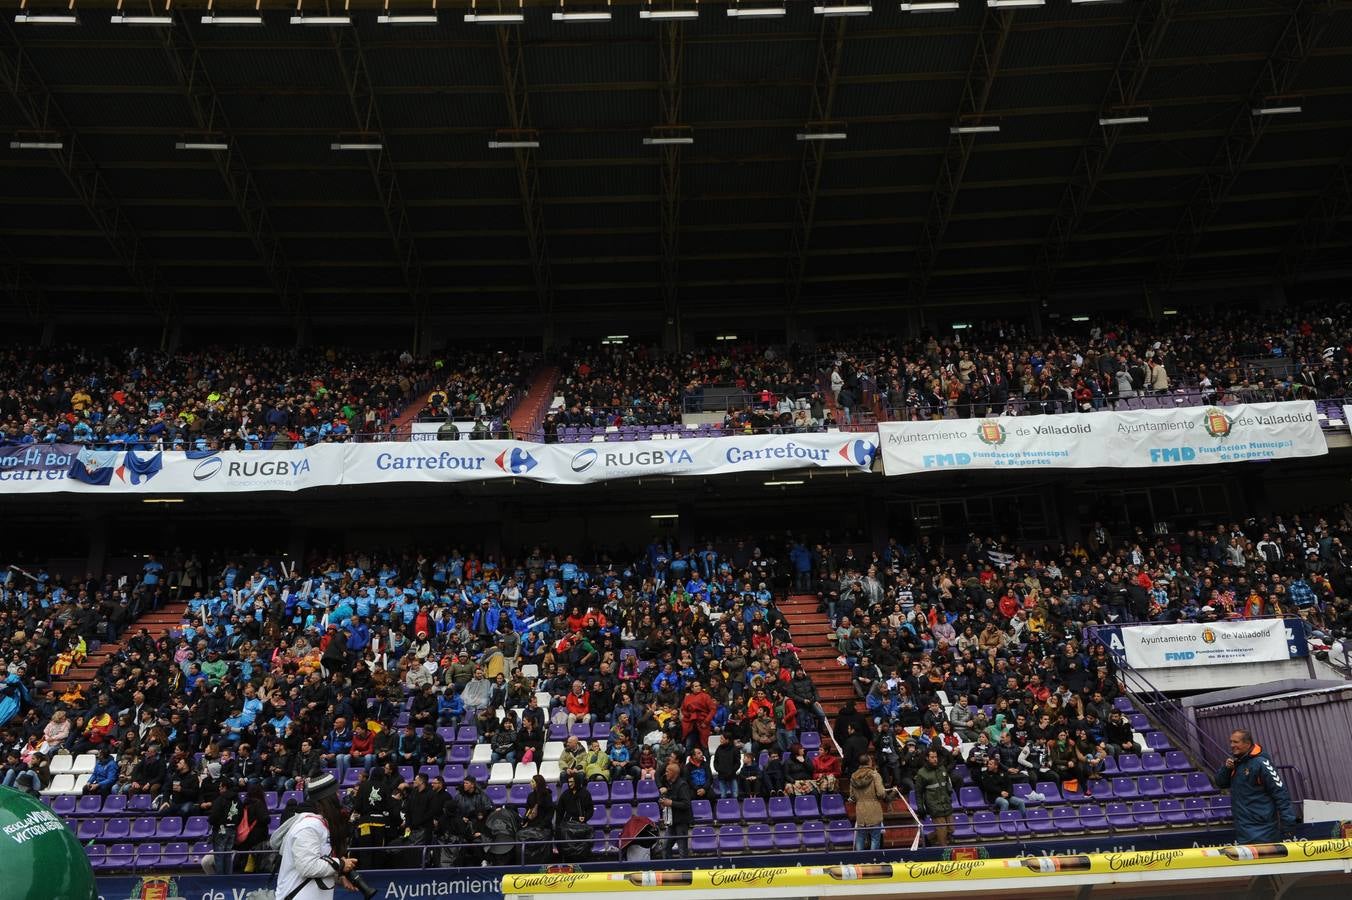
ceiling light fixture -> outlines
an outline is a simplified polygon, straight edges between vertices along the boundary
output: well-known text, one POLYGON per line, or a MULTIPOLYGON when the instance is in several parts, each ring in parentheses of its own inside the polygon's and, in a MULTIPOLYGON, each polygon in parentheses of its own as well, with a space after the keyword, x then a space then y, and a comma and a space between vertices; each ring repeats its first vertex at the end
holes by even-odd
POLYGON ((183 498, 145 498, 142 502, 146 504, 179 504, 185 502, 183 498))
POLYGON ((223 26, 264 26, 264 21, 260 12, 261 0, 255 0, 255 15, 216 15, 213 10, 214 0, 208 0, 207 14, 201 17, 201 24, 223 26))
POLYGON ((372 141, 339 141, 330 144, 331 150, 340 151, 378 151, 383 149, 383 143, 372 141))
POLYGON ((297 0, 296 13, 290 17, 290 24, 295 25, 319 27, 349 26, 353 24, 352 19, 348 12, 348 5, 351 0, 344 0, 344 11, 342 15, 319 15, 307 17, 303 11, 303 0, 297 0))
POLYGON ((580 10, 568 11, 565 7, 566 0, 559 0, 559 10, 552 14, 552 21, 575 22, 590 22, 609 21, 613 18, 609 8, 610 4, 609 0, 606 2, 607 10, 580 10))
POLYGON ((1072 322, 1085 322, 1089 321, 1090 317, 1086 315, 1080 315, 1076 316, 1072 316, 1071 319, 1072 322))
POLYGON ((390 13, 390 0, 385 0, 382 14, 377 17, 377 24, 400 26, 433 25, 438 24, 439 19, 436 9, 436 0, 432 1, 432 11, 428 13, 390 13))
POLYGON ((27 8, 27 0, 21 0, 20 10, 16 15, 14 20, 16 24, 55 25, 79 25, 79 17, 75 10, 74 0, 69 0, 68 13, 32 13, 27 8))
POLYGON ((18 139, 10 142, 10 149, 31 150, 59 150, 63 149, 64 145, 63 141, 57 140, 30 140, 18 139))
POLYGON ((675 519, 679 518, 679 514, 672 513, 670 514, 652 514, 649 518, 656 519, 675 519))
POLYGON ((173 17, 168 14, 168 3, 166 3, 166 15, 129 15, 121 12, 123 0, 118 0, 117 11, 110 16, 110 24, 119 24, 133 26, 152 26, 171 27, 175 24, 173 17))
POLYGON ((1017 8, 1040 7, 1045 5, 1046 0, 987 0, 988 7, 993 8, 1017 8))
POLYGON ((856 16, 866 16, 872 13, 872 3, 846 3, 839 5, 829 5, 825 4, 814 6, 813 10, 815 14, 827 17, 856 16))
POLYGON ((1146 115, 1130 115, 1126 116, 1100 117, 1098 121, 1101 126, 1107 126, 1137 124, 1145 124, 1149 122, 1149 117, 1146 115))
POLYGON ((796 140, 801 141, 818 141, 841 140, 847 139, 847 134, 843 131, 810 131, 806 132, 801 132, 796 134, 796 140))
POLYGON ((803 480, 773 480, 764 482, 764 486, 784 486, 801 485, 805 483, 803 480))
POLYGON ((639 15, 640 19, 651 20, 691 20, 698 19, 699 15, 698 8, 681 9, 677 8, 667 9, 656 9, 646 8, 640 10, 639 15))
POLYGON ((787 13, 787 8, 783 6, 753 7, 742 7, 740 4, 727 8, 727 17, 756 18, 775 18, 784 17, 787 13))
POLYGON ((227 142, 207 141, 181 141, 175 143, 175 149, 185 151, 229 151, 229 145, 227 142))
POLYGON ((488 143, 489 149, 536 149, 540 147, 540 142, 537 140, 515 140, 499 141, 495 140, 488 143))
POLYGON ((986 133, 998 133, 1001 129, 999 125, 961 125, 950 127, 950 134, 957 135, 977 134, 986 133))
POLYGON ((499 12, 479 13, 477 9, 477 0, 473 0, 470 13, 464 14, 464 22, 485 25, 497 25, 520 24, 524 23, 524 14, 521 10, 521 4, 518 0, 518 12, 502 12, 499 4, 499 12))
POLYGON ((642 141, 644 145, 649 146, 684 145, 693 145, 694 141, 693 137, 687 136, 673 136, 669 137, 645 137, 642 141))
POLYGON ((1165 316, 1174 316, 1178 314, 1178 309, 1164 309, 1161 313, 1165 316))
POLYGON ((970 329, 971 327, 970 323, 956 322, 951 325, 953 330, 963 330, 970 329))
POLYGON ((900 7, 901 12, 925 13, 960 10, 961 6, 958 0, 919 0, 919 2, 901 2, 900 7))
POLYGON ((1258 116, 1294 114, 1300 114, 1304 109, 1299 105, 1288 105, 1284 106, 1263 106, 1252 108, 1252 116, 1258 116))

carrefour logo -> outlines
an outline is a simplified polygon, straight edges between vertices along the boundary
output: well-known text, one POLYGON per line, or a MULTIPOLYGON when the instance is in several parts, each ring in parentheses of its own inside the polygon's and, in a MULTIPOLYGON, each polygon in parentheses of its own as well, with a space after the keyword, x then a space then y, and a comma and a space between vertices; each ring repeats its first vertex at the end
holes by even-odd
POLYGON ((504 451, 495 458, 494 462, 501 470, 516 474, 524 474, 535 468, 538 462, 528 451, 520 448, 514 448, 504 451))
POLYGON ((839 449, 838 456, 861 467, 871 466, 877 451, 876 445, 869 441, 860 439, 849 442, 839 449))
POLYGON ((200 461, 193 471, 193 478, 198 482, 206 481, 210 479, 220 472, 224 464, 222 459, 216 455, 200 461))
POLYGON ((586 448, 573 455, 571 462, 571 469, 576 473, 581 473, 586 471, 592 467, 597 461, 599 457, 598 451, 593 448, 586 448))

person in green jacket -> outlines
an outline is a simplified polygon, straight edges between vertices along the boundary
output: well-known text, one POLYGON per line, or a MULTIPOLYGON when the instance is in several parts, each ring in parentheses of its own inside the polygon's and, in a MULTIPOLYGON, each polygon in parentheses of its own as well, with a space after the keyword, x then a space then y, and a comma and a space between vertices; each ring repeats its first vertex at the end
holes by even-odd
POLYGON ((915 778, 915 787, 919 816, 930 816, 935 828, 935 846, 946 846, 949 840, 953 818, 953 784, 948 769, 941 764, 937 750, 932 749, 927 752, 925 765, 920 769, 915 778))
POLYGON ((584 773, 588 781, 600 780, 605 781, 610 781, 610 757, 600 747, 598 740, 593 739, 589 744, 588 750, 583 759, 584 773))

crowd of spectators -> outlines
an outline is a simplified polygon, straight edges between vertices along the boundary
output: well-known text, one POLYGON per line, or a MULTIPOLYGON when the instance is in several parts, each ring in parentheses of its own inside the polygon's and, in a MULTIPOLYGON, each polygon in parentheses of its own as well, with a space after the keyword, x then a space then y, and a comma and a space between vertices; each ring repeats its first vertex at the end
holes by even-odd
POLYGON ((437 364, 430 360, 416 360, 409 354, 246 347, 168 353, 141 349, 54 347, 13 349, 0 352, 0 369, 9 375, 0 389, 0 444, 73 443, 107 448, 230 449, 283 448, 378 434, 387 428, 417 394, 428 387, 437 364))
POLYGON ((432 381, 434 386, 418 414, 418 421, 471 422, 485 430, 498 431, 502 421, 510 414, 513 403, 527 386, 534 367, 533 358, 520 354, 457 351, 445 355, 433 364, 432 381))

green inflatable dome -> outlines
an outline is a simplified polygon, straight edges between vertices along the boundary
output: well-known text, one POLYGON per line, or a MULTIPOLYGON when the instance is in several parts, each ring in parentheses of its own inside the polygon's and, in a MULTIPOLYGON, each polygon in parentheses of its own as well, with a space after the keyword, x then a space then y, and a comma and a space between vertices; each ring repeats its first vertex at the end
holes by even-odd
POLYGON ((69 827, 47 807, 29 795, 0 786, 0 895, 6 900, 97 900, 98 896, 93 871, 80 843, 69 827))

